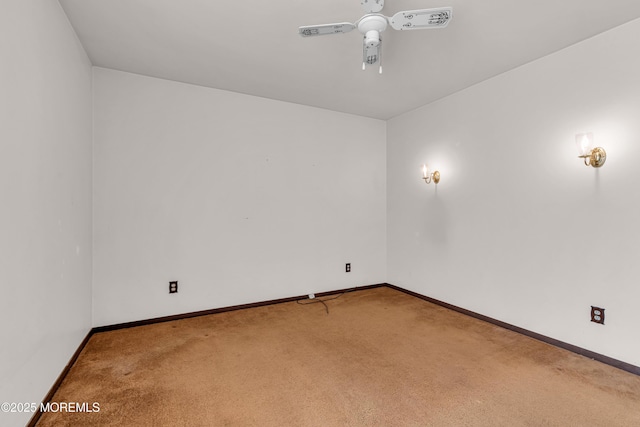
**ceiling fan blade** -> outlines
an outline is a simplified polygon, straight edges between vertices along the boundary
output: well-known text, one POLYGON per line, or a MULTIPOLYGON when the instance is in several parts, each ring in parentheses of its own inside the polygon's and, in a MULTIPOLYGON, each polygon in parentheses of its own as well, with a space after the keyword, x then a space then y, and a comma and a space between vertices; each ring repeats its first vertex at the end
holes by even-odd
POLYGON ((308 37, 341 33, 346 33, 351 31, 357 27, 353 24, 348 22, 344 22, 342 23, 338 23, 318 25, 307 26, 303 26, 299 27, 299 34, 303 37, 308 37))
POLYGON ((366 13, 376 13, 381 11, 384 6, 384 0, 361 0, 361 4, 364 8, 366 13))
POLYGON ((452 17, 453 10, 450 6, 445 8, 427 9, 407 11, 398 12, 389 19, 389 22, 392 28, 396 30, 409 30, 435 28, 443 28, 447 26, 452 17))

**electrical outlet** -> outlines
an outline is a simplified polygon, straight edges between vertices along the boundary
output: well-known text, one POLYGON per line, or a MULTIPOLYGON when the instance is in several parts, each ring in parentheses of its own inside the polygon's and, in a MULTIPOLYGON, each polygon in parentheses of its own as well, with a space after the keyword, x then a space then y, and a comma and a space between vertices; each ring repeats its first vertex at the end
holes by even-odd
POLYGON ((604 325, 605 315, 604 311, 606 309, 597 307, 591 306, 591 322, 592 322, 604 325))
POLYGON ((308 293, 308 297, 309 299, 313 299, 315 298, 315 294, 311 293, 309 295, 308 293))
POLYGON ((178 293, 178 281, 170 281, 169 284, 169 292, 170 294, 174 293, 178 293))
POLYGON ((350 263, 346 263, 345 268, 345 272, 351 272, 351 265, 350 263))

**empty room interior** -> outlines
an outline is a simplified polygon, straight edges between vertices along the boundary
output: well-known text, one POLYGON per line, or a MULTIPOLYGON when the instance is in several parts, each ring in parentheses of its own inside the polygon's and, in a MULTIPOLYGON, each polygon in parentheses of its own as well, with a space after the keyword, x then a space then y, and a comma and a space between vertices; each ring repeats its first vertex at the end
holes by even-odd
POLYGON ((2 199, 1 273, 0 425, 323 425, 640 425, 640 168, 634 169, 634 156, 640 153, 640 2, 625 0, 510 1, 408 0, 243 1, 161 0, 3 0, 0 5, 1 173, 2 199))

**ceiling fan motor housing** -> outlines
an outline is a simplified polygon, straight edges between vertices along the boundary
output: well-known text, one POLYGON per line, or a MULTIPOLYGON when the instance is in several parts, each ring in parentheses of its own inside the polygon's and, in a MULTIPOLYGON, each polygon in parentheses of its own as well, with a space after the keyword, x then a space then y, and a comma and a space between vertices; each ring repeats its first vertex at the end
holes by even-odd
POLYGON ((375 31, 379 33, 384 31, 387 27, 387 18, 382 15, 376 14, 365 15, 357 24, 357 27, 360 32, 366 35, 370 31, 375 31))
POLYGON ((380 43, 380 35, 378 31, 374 30, 371 30, 366 33, 365 38, 365 43, 367 47, 374 47, 379 45, 380 43))
POLYGON ((360 32, 365 35, 364 40, 363 67, 364 70, 365 63, 372 65, 378 61, 380 57, 380 46, 381 42, 380 33, 384 31, 387 27, 388 22, 385 16, 378 14, 370 14, 365 16, 357 23, 357 27, 360 32))
POLYGON ((380 33, 384 31, 387 27, 387 18, 381 15, 371 14, 362 18, 358 23, 358 30, 365 35, 365 45, 368 47, 374 47, 380 45, 380 33))

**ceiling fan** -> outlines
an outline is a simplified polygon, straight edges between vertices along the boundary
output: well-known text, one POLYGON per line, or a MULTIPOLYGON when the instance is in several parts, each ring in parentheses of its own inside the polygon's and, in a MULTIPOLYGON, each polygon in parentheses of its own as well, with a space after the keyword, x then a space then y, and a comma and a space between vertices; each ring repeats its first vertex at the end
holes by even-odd
POLYGON ((366 14, 354 23, 346 22, 299 27, 299 34, 303 37, 309 37, 349 32, 356 28, 364 35, 363 48, 363 71, 367 64, 372 65, 379 62, 379 72, 382 73, 381 55, 382 41, 380 34, 389 26, 395 30, 409 30, 443 28, 447 26, 452 17, 453 8, 449 7, 403 11, 397 13, 390 18, 379 13, 384 5, 384 0, 361 0, 361 4, 364 8, 366 14))

